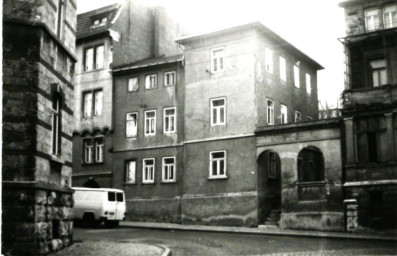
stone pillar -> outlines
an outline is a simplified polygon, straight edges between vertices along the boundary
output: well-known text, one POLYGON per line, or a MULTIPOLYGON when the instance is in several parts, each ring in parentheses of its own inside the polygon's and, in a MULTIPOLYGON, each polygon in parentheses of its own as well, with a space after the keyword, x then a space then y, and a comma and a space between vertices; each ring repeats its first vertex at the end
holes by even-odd
POLYGON ((354 165, 356 162, 355 142, 354 125, 353 121, 353 117, 346 117, 348 118, 344 118, 345 132, 345 136, 346 156, 346 165, 354 165))

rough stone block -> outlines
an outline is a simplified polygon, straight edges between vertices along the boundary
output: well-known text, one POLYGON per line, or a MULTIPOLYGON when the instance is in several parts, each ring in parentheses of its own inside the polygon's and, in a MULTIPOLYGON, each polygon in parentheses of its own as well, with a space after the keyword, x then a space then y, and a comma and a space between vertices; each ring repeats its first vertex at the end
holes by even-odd
POLYGON ((37 205, 33 208, 35 208, 35 221, 37 222, 41 222, 46 220, 47 218, 47 207, 43 205, 37 205))
POLYGON ((47 241, 49 239, 47 229, 48 231, 48 223, 44 222, 38 222, 40 223, 36 223, 35 228, 35 240, 38 241, 47 241))
POLYGON ((51 242, 51 251, 58 251, 64 247, 63 242, 61 239, 53 239, 51 242))
POLYGON ((43 204, 43 205, 47 204, 47 195, 46 191, 36 191, 35 199, 35 203, 40 205, 43 204))

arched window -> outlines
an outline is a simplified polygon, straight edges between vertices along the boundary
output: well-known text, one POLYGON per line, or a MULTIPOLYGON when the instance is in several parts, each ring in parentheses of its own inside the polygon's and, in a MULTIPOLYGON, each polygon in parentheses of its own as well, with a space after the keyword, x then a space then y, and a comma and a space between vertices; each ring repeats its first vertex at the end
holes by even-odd
POLYGON ((324 160, 322 152, 317 148, 312 146, 308 146, 300 151, 298 155, 297 165, 298 175, 298 182, 311 182, 324 181, 324 160))

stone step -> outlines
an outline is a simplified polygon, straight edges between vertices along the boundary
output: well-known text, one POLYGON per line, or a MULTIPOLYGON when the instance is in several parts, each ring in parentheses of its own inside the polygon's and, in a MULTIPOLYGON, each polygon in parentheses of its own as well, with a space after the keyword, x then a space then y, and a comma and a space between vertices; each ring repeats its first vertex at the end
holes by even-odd
POLYGON ((279 228, 278 225, 269 224, 265 224, 263 225, 259 225, 258 228, 261 229, 277 229, 279 228))

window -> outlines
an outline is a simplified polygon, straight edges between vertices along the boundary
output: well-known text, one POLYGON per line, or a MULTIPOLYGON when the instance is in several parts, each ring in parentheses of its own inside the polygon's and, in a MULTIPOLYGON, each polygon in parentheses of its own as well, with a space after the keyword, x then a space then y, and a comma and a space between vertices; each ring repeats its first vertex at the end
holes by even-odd
POLYGON ((295 123, 297 123, 301 122, 301 113, 299 111, 295 111, 295 123))
POLYGON ((103 68, 104 64, 104 45, 99 45, 97 46, 85 49, 84 62, 84 71, 88 71, 103 68))
POLYGON ((157 75, 155 74, 151 74, 153 75, 147 75, 146 77, 145 84, 145 88, 148 89, 152 89, 157 88, 157 75))
POLYGON ((271 74, 273 74, 273 51, 268 48, 266 48, 265 51, 265 67, 267 72, 271 74))
POLYGON ((51 114, 52 118, 51 133, 52 140, 51 149, 51 153, 54 155, 58 155, 62 152, 60 151, 61 139, 60 135, 61 133, 61 125, 60 116, 61 112, 60 108, 61 100, 59 95, 57 94, 53 94, 51 114))
POLYGON ((299 88, 300 86, 300 78, 299 71, 299 67, 295 65, 294 68, 294 84, 296 88, 299 88))
POLYGON ((211 52, 211 72, 214 73, 220 72, 224 70, 224 48, 219 48, 215 49, 212 49, 211 52))
POLYGON ((108 201, 113 202, 117 201, 116 200, 116 193, 114 192, 108 192, 108 201))
POLYGON ((225 125, 226 123, 226 109, 225 111, 226 99, 224 98, 219 98, 217 99, 211 99, 211 111, 210 115, 211 121, 211 126, 221 125, 225 125))
POLYGON ((280 111, 281 109, 281 116, 280 118, 281 124, 285 124, 288 123, 288 115, 287 117, 288 112, 287 114, 288 111, 286 106, 281 104, 280 111))
POLYGON ((322 152, 318 148, 310 146, 301 150, 298 155, 297 167, 298 171, 298 178, 299 182, 313 182, 324 181, 324 160, 322 152))
POLYGON ((306 90, 308 94, 311 94, 311 89, 312 91, 311 84, 311 78, 310 74, 306 74, 306 90))
POLYGON ((210 152, 210 174, 209 178, 215 178, 213 179, 220 178, 226 178, 226 151, 213 151, 215 152, 210 152))
POLYGON ((95 162, 98 163, 102 163, 103 161, 103 150, 104 144, 103 137, 97 137, 94 139, 95 147, 95 162))
POLYGON ((175 85, 176 81, 176 72, 174 71, 172 72, 168 72, 164 73, 164 85, 166 86, 175 85))
POLYGON ((381 10, 378 8, 374 8, 366 10, 365 11, 365 22, 366 30, 368 31, 372 31, 380 28, 380 26, 381 10))
POLYGON ((286 81, 286 60, 282 57, 280 55, 279 59, 280 71, 280 78, 282 81, 286 81))
POLYGON ((176 173, 175 168, 175 157, 164 157, 162 160, 162 181, 165 182, 175 182, 176 180, 176 176, 175 178, 176 173))
POLYGON ((136 183, 136 161, 134 160, 128 160, 126 164, 126 183, 136 183))
POLYGON ((387 139, 386 134, 386 129, 385 118, 381 116, 374 116, 376 117, 359 118, 356 122, 357 145, 358 161, 362 163, 381 162, 387 160, 388 155, 387 148, 382 146, 386 143, 387 139))
POLYGON ((127 113, 126 116, 126 137, 136 137, 137 135, 137 129, 138 113, 136 112, 132 113, 127 113))
POLYGON ((395 4, 391 5, 389 5, 384 7, 383 10, 383 16, 384 28, 392 28, 397 26, 397 5, 395 4))
POLYGON ((57 31, 56 33, 58 37, 61 37, 62 30, 63 26, 64 18, 64 11, 65 7, 64 6, 65 4, 63 0, 59 0, 58 3, 58 9, 57 16, 58 14, 57 21, 57 31))
POLYGON ((122 193, 116 193, 116 198, 117 202, 123 202, 124 200, 124 194, 122 193))
POLYGON ((88 164, 99 163, 103 163, 104 159, 104 137, 102 136, 96 136, 98 137, 90 138, 84 138, 83 141, 83 163, 88 164))
POLYGON ((145 183, 154 183, 155 165, 155 159, 153 158, 149 158, 147 159, 143 159, 143 178, 142 182, 145 183))
POLYGON ((381 86, 387 84, 387 77, 386 60, 384 59, 377 59, 379 60, 374 60, 370 61, 370 65, 372 80, 372 86, 375 87, 381 86))
POLYGON ((137 77, 133 77, 135 78, 129 78, 128 81, 128 92, 137 91, 138 91, 139 86, 138 81, 139 81, 137 77))
POLYGON ((164 127, 163 132, 166 133, 171 133, 175 132, 176 128, 176 108, 165 108, 164 111, 164 118, 163 123, 164 127))
POLYGON ((97 90, 93 91, 83 92, 83 117, 86 118, 94 116, 98 116, 102 115, 102 111, 103 105, 102 107, 103 98, 103 94, 102 90, 97 90))
POLYGON ((156 132, 156 111, 154 110, 150 110, 152 111, 145 111, 145 135, 154 135, 156 132))
POLYGON ((277 178, 277 157, 275 152, 269 151, 268 154, 268 177, 271 178, 277 178))
POLYGON ((92 21, 93 26, 101 26, 106 25, 107 21, 108 21, 108 17, 99 17, 99 18, 97 17, 96 19, 92 21))
POLYGON ((267 124, 270 125, 274 125, 274 101, 267 99, 267 124))

